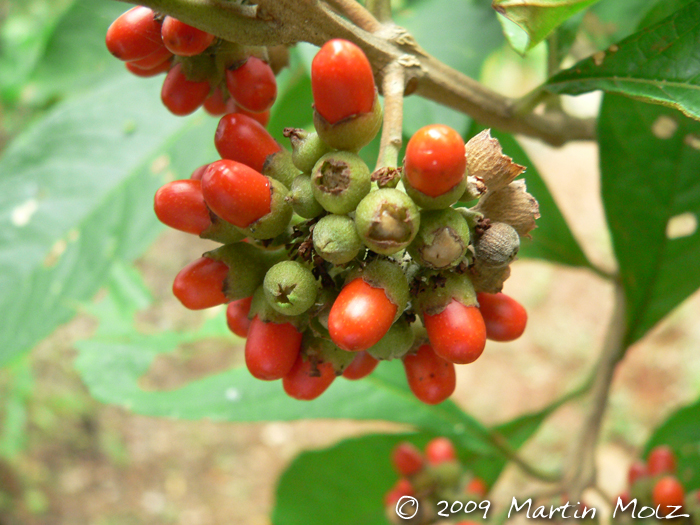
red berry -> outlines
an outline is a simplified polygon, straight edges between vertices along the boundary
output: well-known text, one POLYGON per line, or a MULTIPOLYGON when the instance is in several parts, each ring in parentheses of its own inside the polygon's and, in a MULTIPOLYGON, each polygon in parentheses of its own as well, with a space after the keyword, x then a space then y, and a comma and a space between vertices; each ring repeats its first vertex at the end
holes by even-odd
POLYGON ((161 49, 143 58, 128 62, 132 67, 144 70, 151 70, 161 68, 165 64, 171 65, 172 54, 163 46, 161 49))
POLYGON ((525 329, 527 321, 527 313, 524 307, 512 298, 505 294, 501 293, 492 294, 486 293, 478 293, 477 297, 479 308, 485 324, 487 339, 503 342, 515 340, 521 336, 525 329))
POLYGON ((676 460, 675 455, 670 447, 664 445, 660 445, 652 449, 647 459, 647 468, 649 476, 654 476, 667 473, 674 473, 676 469, 676 460))
POLYGON ((397 481, 397 482, 387 493, 385 496, 385 506, 389 507, 393 506, 404 496, 414 496, 415 492, 409 480, 402 478, 397 481))
POLYGON ((164 81, 161 92, 161 99, 164 105, 174 114, 180 116, 188 115, 200 107, 209 94, 210 87, 208 82, 195 82, 188 80, 183 72, 180 64, 176 64, 168 73, 164 81))
POLYGON ((333 39, 323 45, 312 61, 311 74, 312 89, 315 109, 325 120, 332 124, 357 114, 371 112, 375 98, 375 84, 371 66, 363 51, 353 43, 343 39, 333 39))
POLYGON ((473 477, 470 481, 465 488, 465 492, 469 494, 474 494, 481 498, 485 498, 488 491, 488 487, 484 481, 477 477, 473 477))
POLYGON ((265 161, 269 155, 281 151, 281 147, 259 122, 241 113, 229 113, 222 117, 217 127, 214 140, 216 148, 222 158, 236 161, 246 165, 262 173, 265 161))
POLYGON ((136 76, 144 78, 152 77, 167 72, 170 68, 172 64, 170 60, 166 60, 152 69, 143 69, 135 65, 131 62, 126 62, 125 65, 128 71, 136 76))
POLYGON ((432 465, 437 465, 446 462, 457 460, 457 455, 453 443, 447 438, 443 437, 439 437, 431 440, 425 447, 425 453, 428 463, 432 465))
POLYGON ((302 335, 291 323, 267 323, 260 320, 257 314, 251 322, 248 330, 245 351, 245 359, 247 368, 254 377, 264 380, 273 380, 280 379, 287 375, 293 367, 300 352, 302 335))
POLYGON ((201 181, 202 178, 204 174, 209 166, 209 164, 206 164, 199 167, 194 170, 190 177, 191 180, 196 180, 201 181))
POLYGON ((235 334, 244 338, 246 337, 251 323, 251 321, 248 317, 250 310, 252 301, 252 297, 248 297, 240 300, 233 301, 228 305, 226 313, 227 323, 228 328, 235 334))
POLYGON ((378 364, 378 360, 377 360, 365 351, 359 351, 352 362, 345 369, 342 374, 344 378, 351 380, 356 380, 364 378, 374 370, 378 364))
POLYGON ((228 301, 223 292, 224 282, 228 273, 228 268, 226 264, 202 256, 185 267, 177 274, 173 284, 173 293, 186 308, 194 310, 204 309, 223 304, 228 301))
POLYGON ((437 355, 429 345, 425 344, 420 346, 416 354, 408 355, 404 358, 404 368, 410 389, 419 400, 427 404, 437 404, 447 399, 454 391, 456 384, 456 377, 454 365, 437 355))
POLYGON ((283 387, 286 393, 291 397, 298 400, 311 400, 315 399, 325 392, 336 377, 332 363, 328 362, 320 363, 316 365, 316 370, 314 370, 313 363, 309 360, 304 360, 300 352, 291 370, 283 377, 283 387))
POLYGON ((424 314, 424 323, 431 345, 436 353, 443 358, 453 363, 460 364, 466 364, 474 362, 483 352, 486 340, 486 328, 479 309, 475 306, 466 306, 453 299, 442 312, 434 315, 424 314))
POLYGON ((244 228, 271 212, 271 202, 270 183, 269 179, 250 167, 232 160, 220 160, 210 164, 203 176, 201 181, 204 200, 215 214, 238 227, 244 228))
POLYGON ((156 192, 154 200, 154 209, 158 219, 169 227, 185 232, 199 235, 211 225, 211 221, 209 211, 203 199, 200 181, 188 179, 184 180, 173 181, 164 185, 156 192))
POLYGON ((660 506, 660 514, 665 516, 673 511, 673 506, 683 506, 685 493, 683 487, 677 479, 673 476, 665 476, 658 481, 653 488, 652 499, 655 506, 660 506))
POLYGON ((241 107, 236 105, 234 101, 232 109, 230 103, 234 99, 230 99, 229 104, 229 111, 227 112, 232 112, 248 116, 248 117, 252 118, 258 122, 265 128, 269 122, 270 118, 270 110, 258 113, 248 111, 241 107))
POLYGON ((159 50, 163 45, 161 38, 161 23, 150 8, 137 6, 120 15, 108 28, 106 36, 106 45, 111 54, 123 61, 139 60, 159 50))
POLYGON ((162 24, 161 33, 163 43, 173 54, 181 56, 193 56, 201 53, 208 48, 215 38, 213 35, 184 23, 170 16, 166 16, 162 24))
POLYGON ((365 350, 378 342, 387 332, 392 325, 397 311, 397 306, 390 301, 383 288, 377 288, 373 287, 358 276, 344 287, 336 299, 329 314, 328 325, 330 336, 334 343, 341 348, 348 351, 358 351, 365 350))
POLYGON ((203 106, 206 112, 212 116, 222 116, 228 112, 228 101, 224 100, 223 91, 217 86, 204 101, 203 106))
POLYGON ((649 476, 648 470, 646 464, 639 460, 633 463, 630 467, 628 473, 628 483, 630 487, 635 484, 636 481, 643 477, 649 476))
POLYGON ((275 76, 270 66, 259 58, 250 56, 245 63, 234 69, 227 69, 226 74, 226 84, 229 92, 238 105, 252 112, 264 112, 272 106, 276 98, 277 88, 275 76))
POLYGON ((413 188, 430 197, 437 197, 445 194, 465 178, 466 163, 465 146, 463 139, 456 131, 445 125, 436 124, 422 127, 412 136, 407 145, 404 163, 404 170, 407 181, 413 188))
POLYGON ((398 473, 403 476, 410 476, 415 474, 422 470, 424 465, 423 455, 421 453, 415 446, 407 442, 401 442, 393 449, 391 457, 393 465, 398 473))

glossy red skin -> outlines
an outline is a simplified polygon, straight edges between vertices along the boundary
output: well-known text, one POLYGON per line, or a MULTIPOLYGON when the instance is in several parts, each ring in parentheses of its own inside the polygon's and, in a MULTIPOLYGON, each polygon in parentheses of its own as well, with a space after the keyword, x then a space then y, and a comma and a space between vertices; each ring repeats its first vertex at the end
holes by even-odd
POLYGON ((126 62, 125 66, 128 71, 136 76, 144 78, 152 77, 167 72, 171 68, 172 64, 170 60, 166 60, 154 68, 148 69, 143 69, 136 66, 130 62, 126 62))
POLYGON ((469 494, 473 494, 478 496, 484 499, 488 491, 488 488, 486 484, 481 478, 475 477, 469 482, 465 488, 465 492, 469 494))
POLYGON ((413 445, 407 442, 400 442, 393 450, 391 456, 392 463, 397 473, 403 476, 410 476, 417 473, 423 469, 424 465, 424 461, 422 453, 413 445))
POLYGON ((444 359, 456 364, 466 364, 474 362, 483 352, 486 341, 486 329, 483 318, 477 306, 466 306, 453 299, 442 312, 434 315, 424 314, 424 323, 431 345, 436 353, 444 359))
POLYGON ((215 37, 213 35, 184 23, 170 16, 166 16, 162 24, 161 33, 163 43, 168 50, 174 54, 180 56, 192 56, 200 54, 210 46, 215 37))
POLYGON ((120 15, 109 27, 106 34, 106 45, 111 54, 120 60, 127 61, 139 60, 155 52, 163 47, 161 36, 161 22, 155 19, 153 11, 148 7, 137 6, 120 15))
POLYGON ((630 468, 628 472, 628 483, 630 487, 636 483, 636 481, 640 479, 649 475, 647 465, 643 462, 639 460, 633 463, 630 468))
POLYGON ((685 492, 683 487, 677 479, 673 476, 665 476, 658 481, 655 485, 652 492, 652 499, 655 506, 660 506, 659 514, 664 516, 674 511, 674 506, 683 506, 684 502, 685 492))
POLYGON ((360 351, 365 350, 378 342, 388 331, 393 324, 397 308, 388 298, 383 288, 374 288, 359 276, 343 287, 330 310, 328 321, 328 327, 331 338, 336 345, 347 351, 360 351))
POLYGON ((327 390, 336 377, 335 371, 331 362, 318 363, 316 368, 321 375, 316 377, 311 360, 304 360, 300 352, 294 365, 287 375, 283 378, 283 387, 286 393, 291 397, 298 400, 309 401, 317 398, 327 390))
POLYGON ((265 323, 256 315, 252 320, 248 330, 245 351, 245 359, 247 368, 254 377, 263 380, 274 380, 281 379, 291 371, 300 352, 302 335, 291 323, 265 323))
POLYGON ((239 113, 228 113, 221 118, 217 127, 214 140, 216 148, 222 158, 236 161, 244 164, 259 172, 263 171, 264 163, 268 156, 281 150, 282 148, 258 121, 246 115, 239 113))
POLYGON ((375 97, 375 84, 371 66, 363 51, 356 45, 351 42, 340 39, 334 39, 325 43, 313 59, 311 69, 311 77, 312 89, 315 110, 327 121, 331 124, 358 114, 371 112, 375 97))
POLYGON ((357 353, 353 361, 345 369, 342 374, 344 378, 351 380, 359 380, 371 374, 379 363, 379 361, 366 352, 362 351, 357 353))
POLYGON ((408 355, 404 358, 403 364, 410 389, 420 401, 431 405, 440 403, 445 400, 453 393, 456 386, 456 377, 454 365, 437 355, 429 344, 421 345, 416 353, 408 355))
POLYGON ((479 306, 486 328, 486 333, 487 339, 502 342, 512 341, 519 338, 523 333, 526 327, 527 321, 527 312, 523 306, 508 295, 501 293, 494 294, 482 293, 478 293, 477 298, 479 306))
POLYGON ((208 82, 194 82, 187 80, 183 72, 180 64, 176 64, 168 73, 163 83, 161 94, 161 99, 164 105, 175 115, 182 116, 190 114, 199 108, 209 94, 210 87, 208 82))
POLYGON ((226 303, 227 299, 223 292, 223 285, 228 273, 228 268, 225 263, 202 257, 185 266, 177 275, 173 284, 173 293, 186 308, 194 310, 205 309, 226 303))
POLYGON ((425 448, 425 453, 428 463, 432 465, 437 465, 446 462, 457 460, 457 455, 454 446, 450 440, 444 437, 438 437, 430 441, 425 448))
POLYGON ((208 206, 215 214, 238 227, 244 228, 271 212, 271 202, 270 183, 269 179, 258 172, 242 163, 231 160, 220 160, 210 164, 201 180, 203 197, 208 206))
POLYGON ((222 116, 228 112, 228 101, 225 100, 221 89, 217 86, 212 92, 204 101, 203 106, 206 112, 212 116, 222 116))
POLYGON ((255 113, 247 111, 243 108, 236 105, 232 98, 229 101, 229 108, 228 112, 232 112, 241 114, 245 115, 255 120, 260 123, 265 128, 269 122, 270 118, 270 110, 258 113, 255 113), (231 101, 233 103, 231 106, 231 101))
POLYGON ((159 68, 165 63, 171 64, 169 63, 173 55, 164 46, 161 49, 141 59, 128 62, 132 67, 146 70, 150 70, 159 68))
POLYGON ((236 335, 243 338, 247 336, 251 321, 248 317, 252 301, 252 297, 246 298, 234 301, 228 304, 226 314, 228 328, 236 335))
POLYGON ((404 165, 405 176, 411 187, 430 197, 438 197, 448 192, 465 178, 466 163, 465 146, 463 139, 456 131, 446 125, 434 124, 422 128, 413 135, 407 144, 404 165))
POLYGON ((393 506, 404 496, 415 496, 415 491, 410 481, 404 478, 400 478, 397 482, 387 493, 384 500, 386 506, 393 506))
POLYGON ((188 233, 199 235, 211 225, 211 221, 209 211, 203 199, 200 181, 188 179, 169 182, 160 188, 154 196, 154 211, 161 222, 172 228, 188 233))
POLYGON ((649 476, 654 476, 667 473, 674 473, 676 470, 676 460, 675 455, 670 447, 663 445, 659 445, 651 450, 647 459, 647 468, 649 476))
POLYGON ((209 164, 206 164, 199 167, 194 170, 190 177, 191 180, 196 180, 201 181, 202 178, 209 166, 209 164))
POLYGON ((256 57, 251 56, 245 63, 234 69, 227 69, 226 74, 226 84, 229 92, 239 106, 251 112, 264 112, 272 106, 276 98, 277 88, 275 77, 270 65, 256 57))

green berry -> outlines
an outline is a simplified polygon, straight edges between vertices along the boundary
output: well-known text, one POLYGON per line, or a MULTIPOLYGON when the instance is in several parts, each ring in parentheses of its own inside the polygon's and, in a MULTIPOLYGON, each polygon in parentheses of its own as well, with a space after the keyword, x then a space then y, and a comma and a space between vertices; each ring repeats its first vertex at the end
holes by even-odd
POLYGON ((311 271, 301 263, 294 261, 283 261, 270 268, 265 276, 263 286, 265 296, 269 304, 277 311, 285 315, 295 316, 303 313, 309 309, 315 302, 318 290, 317 282, 311 271))
POLYGON ((322 217, 314 227, 312 237, 315 251, 325 260, 337 265, 346 264, 355 258, 363 247, 363 243, 358 234, 353 220, 346 215, 336 215, 332 214, 322 217))
POLYGON ((311 176, 314 197, 327 211, 337 214, 345 214, 354 210, 365 195, 369 193, 371 186, 371 175, 368 167, 358 155, 345 151, 339 151, 326 154, 320 158, 314 167, 311 176))
POLYGON ((373 192, 366 196, 357 206, 355 220, 358 233, 367 247, 380 254, 391 255, 406 248, 414 240, 420 225, 420 215, 415 204, 405 193, 397 189, 385 188, 373 192))
POLYGON ((409 253, 415 262, 425 267, 438 270, 450 268, 457 265, 465 255, 470 239, 470 234, 468 225, 460 213, 451 208, 441 210, 426 210, 422 211, 419 231, 416 237, 408 248, 409 253))
POLYGON ((290 191, 287 198, 296 214, 304 218, 309 219, 314 218, 322 214, 324 210, 320 203, 315 199, 310 176, 305 174, 301 174, 296 177, 292 183, 290 191))
POLYGON ((286 199, 288 192, 287 188, 280 182, 274 179, 270 179, 271 205, 270 212, 248 226, 239 230, 246 235, 258 239, 271 239, 283 233, 289 224, 293 213, 292 206, 286 199))

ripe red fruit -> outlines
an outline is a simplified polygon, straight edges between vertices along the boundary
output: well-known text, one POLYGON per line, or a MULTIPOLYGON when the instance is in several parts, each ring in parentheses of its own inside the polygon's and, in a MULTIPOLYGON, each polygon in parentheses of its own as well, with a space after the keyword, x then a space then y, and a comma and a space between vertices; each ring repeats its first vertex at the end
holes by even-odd
POLYGON ((144 70, 150 70, 162 67, 164 63, 170 64, 171 62, 172 55, 164 46, 162 48, 151 54, 143 58, 128 62, 132 67, 144 70))
POLYGON ((393 449, 391 457, 392 463, 397 472, 398 473, 403 476, 410 476, 417 473, 423 469, 424 463, 423 456, 419 450, 413 445, 407 442, 401 442, 393 449))
POLYGON ((186 308, 194 310, 204 309, 223 304, 227 301, 223 291, 223 285, 228 273, 228 268, 226 264, 206 257, 201 257, 184 267, 176 276, 173 285, 173 293, 186 308))
POLYGON ((647 466, 643 461, 638 460, 633 463, 630 467, 628 473, 628 483, 630 487, 635 484, 636 481, 643 477, 648 476, 648 471, 647 466))
POLYGON ((240 113, 229 113, 222 117, 217 127, 214 140, 216 148, 222 158, 236 161, 246 165, 261 173, 267 156, 282 150, 282 148, 259 122, 248 116, 240 113))
POLYGON ((164 81, 161 92, 161 99, 164 105, 174 114, 180 116, 188 115, 200 107, 209 94, 210 87, 208 82, 194 82, 187 79, 180 64, 176 64, 168 73, 164 81))
POLYGON ((358 276, 344 287, 336 299, 329 314, 328 325, 330 336, 334 343, 341 348, 348 351, 358 351, 365 350, 378 342, 387 332, 392 325, 396 314, 397 306, 390 301, 383 288, 377 288, 373 287, 358 276))
POLYGON ((429 345, 425 344, 418 348, 417 354, 407 355, 404 359, 404 368, 410 389, 419 400, 427 404, 437 404, 448 398, 454 391, 456 384, 456 377, 454 365, 437 355, 429 345))
POLYGON ((201 53, 208 48, 215 38, 213 35, 184 23, 170 16, 166 16, 162 24, 161 33, 163 43, 169 51, 176 55, 183 56, 193 56, 201 53))
POLYGON ((256 57, 250 56, 245 63, 234 69, 227 69, 226 74, 226 84, 229 92, 239 106, 251 112, 264 112, 272 106, 276 98, 277 92, 276 80, 273 71, 267 63, 256 57))
POLYGON ((674 505, 679 507, 683 506, 685 493, 683 487, 677 479, 673 476, 665 476, 658 481, 653 488, 652 497, 655 506, 660 506, 660 514, 665 515, 670 514, 674 509, 674 505))
POLYGON ((223 91, 217 86, 204 101, 203 106, 206 112, 212 116, 222 116, 228 112, 228 100, 224 100, 223 91))
POLYGON ((469 494, 474 494, 481 498, 485 498, 488 491, 488 487, 484 481, 477 477, 473 477, 470 481, 465 488, 465 492, 469 494))
POLYGON ((443 437, 439 437, 431 440, 425 447, 425 453, 428 463, 432 465, 437 465, 445 462, 457 460, 457 455, 453 443, 447 438, 443 437))
POLYGON ((128 71, 136 76, 144 78, 152 77, 167 72, 170 68, 172 64, 170 60, 166 60, 158 65, 150 69, 145 69, 138 67, 132 62, 126 62, 125 65, 128 71))
POLYGON ((273 380, 280 379, 287 375, 293 367, 300 352, 302 335, 291 323, 267 323, 260 320, 256 314, 251 322, 248 330, 245 351, 245 359, 247 368, 254 377, 264 380, 273 380))
POLYGON ((375 84, 371 66, 363 51, 353 43, 342 39, 333 39, 323 45, 312 61, 311 74, 312 89, 315 109, 325 120, 332 124, 357 114, 371 112, 375 97, 375 84))
POLYGON ((659 445, 651 450, 647 459, 647 468, 649 476, 654 476, 666 473, 674 473, 676 469, 676 460, 675 455, 670 447, 663 445, 659 445))
POLYGON ((413 188, 430 197, 437 197, 445 194, 465 178, 466 163, 465 146, 463 139, 456 131, 445 125, 436 124, 422 127, 412 136, 407 145, 404 163, 405 176, 408 182, 413 188))
POLYGON ((424 314, 424 323, 431 345, 435 352, 444 359, 456 364, 466 364, 474 362, 483 352, 486 340, 486 329, 483 318, 477 306, 466 306, 453 299, 442 312, 432 315, 424 314))
POLYGON ((203 199, 200 181, 188 179, 169 182, 163 186, 156 192, 154 200, 154 210, 158 219, 169 227, 185 232, 199 235, 211 225, 211 221, 209 211, 203 199))
POLYGON ((110 53, 120 60, 127 61, 139 60, 161 49, 163 45, 161 38, 161 23, 150 8, 137 6, 120 15, 108 28, 106 36, 106 45, 110 53))
POLYGON ((527 313, 524 307, 508 295, 501 293, 492 294, 486 293, 478 293, 477 298, 479 305, 479 309, 482 315, 485 325, 487 339, 503 342, 515 340, 521 336, 525 329, 527 322, 527 313))
POLYGON ((389 507, 394 505, 404 496, 415 496, 415 491, 410 481, 404 478, 400 478, 397 482, 387 493, 384 500, 385 506, 389 507))
POLYGON ((209 166, 209 164, 206 164, 199 167, 194 170, 190 177, 191 180, 196 180, 201 181, 202 178, 204 174, 209 166))
POLYGON ((204 200, 215 214, 238 227, 245 228, 270 212, 271 206, 270 182, 268 178, 244 164, 231 160, 220 160, 210 164, 203 176, 201 181, 204 200))
POLYGON ((283 378, 283 387, 286 393, 291 397, 298 400, 311 400, 315 399, 325 392, 336 377, 332 363, 328 362, 320 363, 316 366, 317 370, 320 375, 316 375, 312 362, 309 360, 304 360, 300 352, 291 370, 283 378))
POLYGON ((344 378, 351 380, 356 380, 361 379, 367 376, 375 369, 379 362, 373 357, 365 351, 359 351, 353 360, 345 369, 342 374, 344 378))
POLYGON ((270 118, 270 110, 258 113, 248 111, 241 107, 236 105, 232 98, 229 100, 229 107, 228 112, 238 113, 239 114, 245 115, 255 120, 260 123, 265 128, 269 122, 270 118), (232 102, 233 100, 233 104, 230 104, 232 102))
POLYGON ((235 334, 244 338, 246 337, 251 323, 251 321, 248 317, 250 310, 252 301, 252 297, 248 297, 240 300, 233 301, 228 305, 226 313, 227 323, 228 328, 235 334))

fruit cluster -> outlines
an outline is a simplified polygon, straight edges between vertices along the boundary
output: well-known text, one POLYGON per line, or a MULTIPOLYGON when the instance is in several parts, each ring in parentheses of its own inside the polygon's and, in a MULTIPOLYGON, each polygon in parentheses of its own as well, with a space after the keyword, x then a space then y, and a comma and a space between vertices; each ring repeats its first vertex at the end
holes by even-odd
POLYGON ((700 515, 700 490, 692 491, 687 491, 677 476, 677 463, 675 454, 669 446, 659 445, 651 450, 646 461, 638 460, 633 463, 628 472, 628 479, 629 489, 619 496, 619 501, 624 507, 631 504, 635 505, 638 513, 642 507, 655 508, 657 517, 671 517, 683 514, 689 514, 694 522, 700 515))
POLYGON ((280 65, 286 63, 286 49, 242 46, 217 38, 213 35, 184 23, 170 16, 160 16, 147 7, 137 6, 124 13, 112 23, 107 32, 106 41, 107 48, 113 55, 126 63, 126 67, 132 74, 142 77, 150 77, 167 72, 161 92, 162 103, 174 114, 182 116, 190 114, 203 105, 206 111, 215 116, 236 112, 248 115, 265 125, 269 119, 269 110, 276 98, 277 88, 273 65, 280 65), (281 64, 271 62, 271 57, 281 64))
MULTIPOLYGON (((433 523, 437 518, 438 502, 442 501, 463 503, 462 508, 469 502, 474 502, 470 507, 471 512, 478 508, 478 504, 487 497, 488 487, 483 480, 464 470, 459 460, 454 446, 450 440, 444 437, 433 438, 426 444, 424 453, 408 442, 399 443, 392 452, 391 459, 394 468, 401 477, 386 494, 384 499, 387 515, 392 522, 406 522, 397 518, 396 506, 403 496, 415 497, 419 503, 417 513, 409 523, 433 523)), ((456 525, 472 525, 473 521, 461 521, 456 525)), ((412 515, 414 511, 407 509, 401 509, 405 515, 412 515)))
MULTIPOLYGON (((445 125, 425 126, 409 140, 403 167, 382 168, 372 172, 357 153, 377 135, 383 117, 371 65, 361 49, 347 40, 328 41, 313 59, 311 77, 314 104, 314 132, 288 127, 283 133, 291 140, 291 153, 275 141, 255 115, 267 110, 274 99, 274 77, 268 64, 249 53, 243 63, 228 60, 243 48, 213 38, 185 50, 170 43, 187 39, 165 37, 172 22, 136 7, 112 24, 107 37, 108 47, 133 68, 158 52, 172 65, 164 86, 179 65, 187 78, 203 63, 212 65, 206 91, 213 97, 224 81, 231 99, 253 115, 228 109, 219 122, 214 141, 221 159, 196 169, 189 179, 170 182, 157 191, 154 206, 157 217, 167 226, 223 244, 185 267, 175 278, 172 291, 187 309, 202 309, 228 303, 227 322, 233 332, 246 338, 245 361, 252 376, 264 380, 282 379, 284 390, 294 398, 308 400, 320 396, 337 376, 358 380, 371 372, 380 360, 402 359, 411 391, 423 402, 434 404, 446 400, 455 389, 455 364, 471 363, 481 355, 487 338, 505 342, 521 336, 528 316, 521 305, 500 292, 523 236, 528 234, 538 216, 536 201, 525 191, 524 181, 513 181, 524 169, 502 153, 499 142, 484 131, 465 144, 458 133, 445 125), (250 64, 266 69, 265 75, 245 70, 250 64), (252 94, 249 100, 240 94, 241 84, 252 94), (470 208, 453 205, 479 200, 470 208)), ((171 96, 163 96, 172 112, 171 96)))

